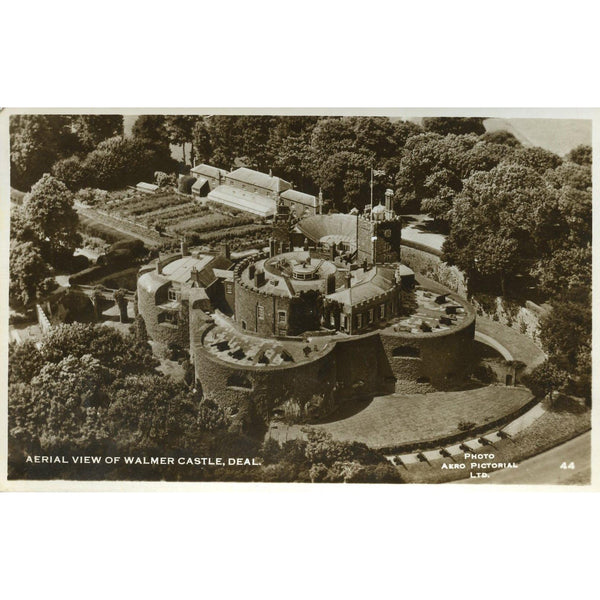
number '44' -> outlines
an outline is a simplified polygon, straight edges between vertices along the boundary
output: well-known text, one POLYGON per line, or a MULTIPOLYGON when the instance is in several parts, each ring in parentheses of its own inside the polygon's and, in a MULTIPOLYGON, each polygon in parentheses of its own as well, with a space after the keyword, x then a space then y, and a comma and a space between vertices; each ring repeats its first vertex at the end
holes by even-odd
POLYGON ((560 469, 575 469, 575 465, 574 462, 566 463, 568 462, 562 462, 561 466, 560 464, 560 469))

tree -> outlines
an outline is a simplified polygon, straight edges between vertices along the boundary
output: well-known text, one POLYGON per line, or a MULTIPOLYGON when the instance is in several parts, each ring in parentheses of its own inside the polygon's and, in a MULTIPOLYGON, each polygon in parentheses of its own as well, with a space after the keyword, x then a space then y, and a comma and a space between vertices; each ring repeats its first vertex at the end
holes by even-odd
POLYGON ((229 419, 223 410, 219 405, 207 398, 206 398, 199 404, 196 422, 199 428, 204 431, 214 431, 226 429, 230 423, 229 419))
POLYGON ((12 115, 9 122, 10 138, 11 185, 17 189, 29 190, 30 186, 40 179, 44 173, 48 173, 57 159, 73 154, 78 148, 76 136, 71 132, 70 125, 71 118, 66 115, 53 115, 32 114, 28 115, 12 115))
POLYGON ((90 151, 96 148, 98 144, 106 139, 118 136, 123 136, 123 116, 112 114, 90 114, 88 115, 78 115, 74 117, 72 126, 81 143, 82 148, 86 151, 90 151))
POLYGON ((588 145, 579 145, 572 149, 567 155, 567 159, 571 161, 580 165, 587 166, 592 166, 592 147, 588 145))
POLYGON ((552 404, 554 393, 564 390, 569 381, 569 377, 568 373, 549 360, 547 360, 533 369, 531 373, 524 375, 522 379, 526 386, 533 392, 536 397, 542 398, 549 396, 552 404))
POLYGON ((143 143, 155 145, 168 149, 169 145, 169 133, 166 126, 166 115, 141 115, 135 121, 132 128, 132 135, 143 143))
POLYGON ((26 219, 31 229, 36 236, 45 259, 54 267, 63 267, 71 258, 76 247, 81 244, 81 238, 77 231, 78 223, 78 217, 73 205, 73 196, 64 183, 46 173, 32 188, 30 193, 26 197, 24 205, 26 219))
POLYGON ((50 270, 37 246, 32 242, 18 242, 11 239, 10 246, 10 267, 9 296, 11 305, 28 305, 37 299, 40 286, 46 277, 50 274, 50 270))
POLYGON ((305 454, 308 461, 314 465, 319 464, 327 466, 333 465, 336 462, 346 462, 352 460, 352 454, 349 444, 334 440, 330 433, 319 429, 310 428, 306 428, 307 444, 305 450, 305 454))
POLYGON ((559 295, 565 291, 591 288, 592 274, 592 252, 591 245, 582 248, 577 247, 556 250, 549 256, 538 261, 532 269, 532 275, 537 277, 540 290, 550 297, 559 295))
POLYGON ((501 164, 488 172, 477 172, 464 182, 463 189, 455 199, 451 214, 451 229, 443 248, 445 260, 458 266, 468 275, 471 289, 486 281, 493 287, 504 290, 506 281, 517 275, 528 273, 531 263, 550 251, 556 232, 559 219, 558 202, 556 194, 536 172, 524 166, 501 164))
POLYGON ((553 184, 556 189, 564 187, 570 187, 582 191, 586 191, 592 187, 592 179, 591 166, 587 165, 579 165, 573 162, 564 162, 552 171, 548 171, 546 175, 548 180, 553 184))
POLYGON ((517 147, 521 146, 521 143, 513 134, 506 130, 499 130, 495 131, 488 131, 484 133, 481 137, 482 141, 493 144, 499 144, 508 146, 513 147, 517 147))
POLYGON ((562 163, 562 159, 554 153, 541 147, 523 147, 515 149, 511 162, 531 168, 540 174, 544 174, 547 170, 556 168, 562 163))
POLYGON ((130 335, 124 335, 114 329, 100 325, 76 323, 53 327, 44 339, 40 350, 45 361, 55 363, 70 355, 80 357, 87 353, 99 360, 101 365, 108 369, 108 373, 112 379, 128 375, 152 373, 159 362, 153 357, 151 347, 146 343, 140 342, 130 335))
POLYGON ((480 141, 474 134, 458 135, 451 133, 444 136, 428 131, 427 133, 409 137, 403 150, 396 174, 395 185, 395 197, 404 207, 413 207, 418 210, 418 204, 425 201, 425 205, 422 209, 441 221, 446 220, 448 211, 451 207, 453 197, 462 189, 464 179, 478 171, 488 171, 495 167, 511 153, 510 147, 480 141))
POLYGON ((105 441, 108 435, 103 417, 105 397, 102 391, 103 369, 99 362, 87 354, 79 358, 69 356, 57 363, 46 363, 37 375, 32 379, 28 395, 26 387, 16 388, 19 393, 12 395, 9 389, 9 427, 11 434, 19 438, 37 441, 44 452, 54 451, 64 448, 86 448, 105 441))
POLYGON ((54 163, 52 170, 52 175, 65 184, 68 189, 74 192, 91 185, 93 182, 93 174, 82 159, 78 156, 74 155, 68 158, 61 159, 54 163))
POLYGON ((116 381, 110 391, 111 403, 108 411, 111 435, 120 448, 139 451, 146 449, 185 448, 191 446, 199 430, 197 424, 198 408, 185 386, 175 382, 170 378, 155 374, 124 378, 116 381))
POLYGON ((483 124, 484 119, 475 117, 468 118, 450 117, 436 117, 432 118, 423 118, 423 126, 426 130, 443 135, 452 134, 464 134, 473 133, 477 135, 481 135, 485 133, 485 128, 483 124))
POLYGON ((206 163, 210 162, 213 148, 212 146, 209 129, 204 121, 199 121, 194 124, 192 132, 192 146, 196 156, 201 163, 206 163))
MULTIPOLYGON (((185 144, 193 142, 193 132, 195 123, 201 118, 195 115, 166 115, 165 126, 171 143, 182 147, 183 158, 183 162, 186 163, 186 159, 185 144)), ((191 161, 193 164, 194 158, 194 151, 192 145, 192 152, 191 161)))
POLYGON ((8 378, 9 384, 22 383, 29 384, 32 378, 36 376, 44 365, 44 360, 40 352, 34 342, 27 339, 24 343, 18 343, 13 341, 9 343, 8 374, 8 378))
POLYGON ((579 290, 575 290, 552 301, 552 311, 540 319, 540 338, 543 347, 553 362, 570 373, 574 372, 577 366, 581 349, 591 347, 592 319, 590 296, 579 290))
POLYGON ((592 242, 592 194, 591 189, 584 191, 568 186, 561 188, 558 194, 558 206, 562 223, 563 235, 557 238, 556 243, 557 247, 564 245, 568 247, 575 246, 584 247, 592 242))

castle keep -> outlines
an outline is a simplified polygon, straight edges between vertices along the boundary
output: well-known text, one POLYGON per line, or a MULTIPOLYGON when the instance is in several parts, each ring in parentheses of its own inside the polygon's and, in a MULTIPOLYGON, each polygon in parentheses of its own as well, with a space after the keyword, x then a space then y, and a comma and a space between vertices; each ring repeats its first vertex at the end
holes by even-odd
POLYGON ((303 423, 328 415, 348 400, 395 392, 422 392, 448 388, 462 379, 468 371, 476 319, 472 308, 453 294, 438 294, 421 286, 412 271, 400 263, 401 221, 391 209, 391 196, 386 195, 386 202, 361 215, 313 214, 298 221, 293 218, 291 209, 279 199, 273 221, 273 234, 267 251, 234 263, 226 250, 209 254, 190 251, 184 243, 179 254, 160 258, 141 270, 138 279, 138 307, 150 336, 157 342, 189 349, 197 383, 204 394, 223 406, 230 416, 265 422, 276 416, 303 423))

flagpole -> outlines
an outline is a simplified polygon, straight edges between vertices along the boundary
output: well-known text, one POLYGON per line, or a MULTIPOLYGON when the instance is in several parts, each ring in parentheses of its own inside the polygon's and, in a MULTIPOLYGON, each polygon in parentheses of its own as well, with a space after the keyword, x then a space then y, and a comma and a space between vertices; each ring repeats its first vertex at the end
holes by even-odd
POLYGON ((371 210, 373 210, 373 168, 371 165, 371 173, 370 190, 370 194, 371 210))

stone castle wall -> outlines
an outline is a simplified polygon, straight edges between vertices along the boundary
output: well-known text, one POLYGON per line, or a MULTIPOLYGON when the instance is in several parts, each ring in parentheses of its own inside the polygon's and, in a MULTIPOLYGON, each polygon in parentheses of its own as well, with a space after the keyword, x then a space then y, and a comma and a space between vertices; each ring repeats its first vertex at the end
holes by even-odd
POLYGON ((205 394, 225 408, 232 415, 241 411, 264 423, 274 416, 281 416, 292 422, 310 422, 330 414, 350 399, 371 397, 396 392, 419 393, 448 388, 467 373, 472 350, 475 318, 469 308, 469 315, 463 324, 446 332, 423 334, 385 334, 380 331, 332 342, 330 347, 311 361, 298 364, 254 367, 221 360, 202 346, 203 333, 192 340, 196 376, 205 394), (395 356, 394 350, 400 347, 410 347, 416 356, 395 356))

